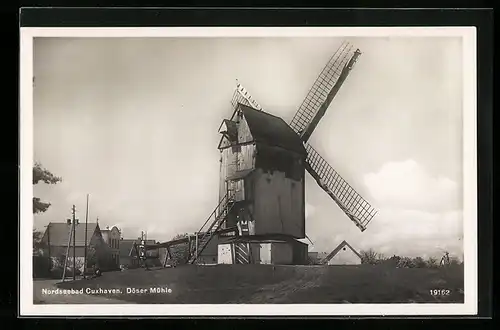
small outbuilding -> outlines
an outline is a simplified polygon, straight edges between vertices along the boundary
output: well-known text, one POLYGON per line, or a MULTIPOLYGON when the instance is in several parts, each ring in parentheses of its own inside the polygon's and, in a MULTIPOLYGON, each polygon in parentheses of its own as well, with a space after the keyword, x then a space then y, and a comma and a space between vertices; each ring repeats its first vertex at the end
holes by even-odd
POLYGON ((357 265, 361 264, 362 257, 353 247, 344 240, 323 260, 322 264, 333 265, 357 265))
POLYGON ((218 264, 269 264, 280 265, 305 264, 307 256, 307 245, 295 239, 291 239, 285 235, 266 235, 258 236, 242 236, 227 240, 218 244, 218 264))

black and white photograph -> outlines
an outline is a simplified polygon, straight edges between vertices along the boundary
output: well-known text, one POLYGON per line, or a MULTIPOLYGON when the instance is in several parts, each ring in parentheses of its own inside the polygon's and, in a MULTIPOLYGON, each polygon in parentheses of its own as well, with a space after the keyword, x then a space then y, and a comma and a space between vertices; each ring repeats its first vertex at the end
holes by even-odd
POLYGON ((477 305, 476 261, 475 30, 464 28, 265 28, 57 29, 21 28, 21 163, 22 167, 21 256, 22 310, 39 315, 72 314, 250 315, 257 314, 367 315, 372 314, 473 314, 477 305))

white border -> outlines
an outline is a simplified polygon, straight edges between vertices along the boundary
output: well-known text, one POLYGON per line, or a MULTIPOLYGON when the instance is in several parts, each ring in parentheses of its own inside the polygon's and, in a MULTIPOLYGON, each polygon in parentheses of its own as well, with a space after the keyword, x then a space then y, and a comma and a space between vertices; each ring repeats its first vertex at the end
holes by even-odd
POLYGON ((96 316, 119 315, 207 316, 212 315, 228 316, 275 315, 314 315, 318 316, 369 315, 475 315, 477 311, 477 225, 476 103, 476 27, 425 27, 383 28, 375 27, 341 28, 310 27, 302 28, 264 28, 260 27, 244 28, 205 27, 200 28, 174 28, 21 28, 20 58, 20 75, 21 79, 20 112, 21 200, 20 243, 20 316, 96 316), (464 304, 303 304, 277 305, 273 304, 227 305, 223 308, 218 305, 147 305, 143 304, 105 305, 33 305, 32 253, 32 231, 33 225, 32 202, 33 191, 32 178, 33 150, 33 90, 32 86, 33 66, 33 37, 333 37, 407 37, 411 36, 426 37, 462 37, 464 74, 463 85, 463 146, 464 165, 463 169, 464 205, 464 261, 465 267, 464 282, 465 300, 464 304))

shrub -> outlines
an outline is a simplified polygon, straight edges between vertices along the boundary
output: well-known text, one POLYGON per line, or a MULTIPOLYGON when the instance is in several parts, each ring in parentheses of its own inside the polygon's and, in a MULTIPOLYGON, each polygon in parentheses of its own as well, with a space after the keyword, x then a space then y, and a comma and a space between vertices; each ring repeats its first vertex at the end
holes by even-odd
POLYGON ((433 257, 429 257, 426 262, 427 267, 430 268, 437 268, 438 266, 438 261, 437 259, 433 257))
POLYGON ((380 255, 373 250, 374 249, 368 249, 370 250, 362 251, 360 252, 361 258, 361 263, 364 264, 373 264, 371 265, 377 264, 379 263, 380 255))
POLYGON ((313 258, 315 257, 308 256, 307 259, 307 264, 310 265, 318 265, 320 264, 320 260, 317 258, 313 258))
POLYGON ((406 257, 402 257, 399 262, 397 267, 400 268, 415 268, 415 264, 412 258, 406 257))
POLYGON ((50 260, 48 257, 40 256, 33 256, 33 277, 35 278, 39 278, 48 277, 50 276, 50 272, 51 264, 50 260))
POLYGON ((419 257, 417 257, 413 259, 413 261, 414 267, 419 268, 423 268, 427 267, 427 263, 425 262, 423 258, 419 257))

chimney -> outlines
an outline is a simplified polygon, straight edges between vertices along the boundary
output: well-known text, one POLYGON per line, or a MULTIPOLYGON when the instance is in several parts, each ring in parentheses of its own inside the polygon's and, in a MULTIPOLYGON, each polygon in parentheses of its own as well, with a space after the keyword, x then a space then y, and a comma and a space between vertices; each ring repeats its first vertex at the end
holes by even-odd
POLYGON ((71 219, 67 219, 67 224, 70 225, 71 225, 71 219))

